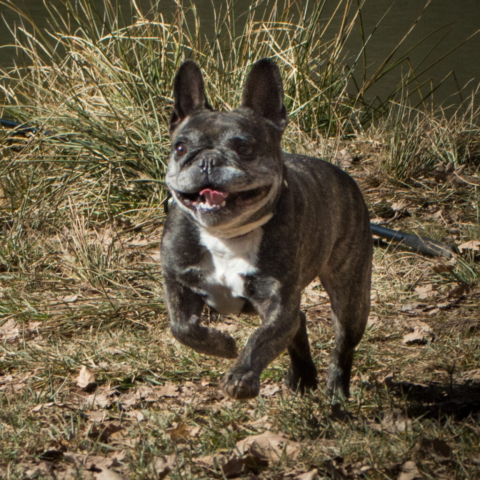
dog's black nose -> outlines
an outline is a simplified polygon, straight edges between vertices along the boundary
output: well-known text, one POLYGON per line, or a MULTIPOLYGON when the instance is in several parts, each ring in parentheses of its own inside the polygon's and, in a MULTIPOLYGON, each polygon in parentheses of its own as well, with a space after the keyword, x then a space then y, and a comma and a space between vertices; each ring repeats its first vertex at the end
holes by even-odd
POLYGON ((214 168, 221 166, 223 162, 221 158, 217 156, 207 156, 209 157, 202 158, 199 163, 199 167, 201 171, 205 173, 210 174, 213 172, 214 168))

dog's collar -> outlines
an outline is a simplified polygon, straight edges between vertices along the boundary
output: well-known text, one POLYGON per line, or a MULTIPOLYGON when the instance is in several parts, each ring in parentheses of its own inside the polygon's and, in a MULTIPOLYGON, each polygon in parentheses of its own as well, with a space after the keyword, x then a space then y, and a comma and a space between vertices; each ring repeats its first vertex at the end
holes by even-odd
POLYGON ((228 239, 240 237, 246 235, 267 223, 272 217, 274 213, 268 213, 268 214, 259 219, 255 221, 241 226, 231 228, 225 227, 209 227, 209 228, 199 225, 199 228, 204 231, 211 235, 219 238, 228 239))

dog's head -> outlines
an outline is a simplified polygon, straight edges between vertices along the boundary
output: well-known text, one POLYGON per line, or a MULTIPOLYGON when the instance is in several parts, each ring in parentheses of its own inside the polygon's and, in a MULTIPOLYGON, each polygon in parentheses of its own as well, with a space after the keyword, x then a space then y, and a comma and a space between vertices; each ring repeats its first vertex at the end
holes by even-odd
POLYGON ((166 180, 169 188, 179 206, 190 214, 200 226, 219 236, 232 237, 247 233, 267 221, 271 216, 282 185, 283 168, 280 143, 282 135, 287 123, 287 116, 283 101, 283 88, 279 69, 272 60, 262 59, 254 64, 247 78, 240 107, 230 112, 215 112, 206 100, 203 79, 199 68, 195 62, 187 61, 180 66, 174 81, 174 106, 170 126, 172 145, 166 180))

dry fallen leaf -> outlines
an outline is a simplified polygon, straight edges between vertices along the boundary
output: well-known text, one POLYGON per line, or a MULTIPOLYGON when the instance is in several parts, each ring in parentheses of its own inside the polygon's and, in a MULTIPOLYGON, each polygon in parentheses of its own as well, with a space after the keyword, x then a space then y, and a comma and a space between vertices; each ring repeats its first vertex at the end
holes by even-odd
POLYGON ((385 412, 384 417, 381 422, 382 429, 390 433, 404 432, 411 429, 411 422, 402 411, 397 409, 385 412))
POLYGON ((318 471, 319 470, 315 469, 308 472, 298 475, 294 477, 294 480, 315 480, 319 478, 318 475, 318 471))
POLYGON ((222 472, 226 478, 234 478, 248 473, 252 471, 258 471, 259 468, 268 466, 268 459, 259 452, 253 450, 240 458, 234 455, 229 458, 227 462, 222 465, 222 472))
POLYGON ((124 476, 112 470, 108 469, 102 469, 102 471, 98 473, 94 473, 94 478, 97 480, 125 480, 124 476))
POLYGON ((83 389, 84 390, 88 390, 93 388, 97 385, 95 381, 94 374, 89 370, 88 370, 86 366, 82 366, 82 367, 77 378, 77 386, 83 389))
POLYGON ((54 403, 52 402, 48 402, 50 403, 40 404, 34 407, 30 410, 32 414, 33 413, 36 413, 40 411, 45 407, 50 407, 54 405, 54 403))
POLYGON ((458 250, 462 253, 465 251, 480 251, 480 241, 478 240, 470 240, 458 246, 458 250))
POLYGON ((380 321, 378 317, 374 316, 370 316, 368 319, 367 324, 367 328, 374 328, 374 327, 379 325, 380 323, 380 321))
POLYGON ((76 302, 78 298, 78 294, 74 294, 76 295, 70 295, 64 296, 61 300, 66 303, 72 303, 76 302))
POLYGON ((161 480, 170 472, 174 465, 176 461, 176 454, 169 455, 160 457, 154 457, 150 466, 150 470, 155 480, 161 480))
POLYGON ((175 385, 171 383, 166 383, 165 385, 161 386, 155 388, 155 394, 159 396, 160 397, 178 397, 178 387, 175 385))
POLYGON ((241 456, 254 450, 261 453, 267 458, 273 461, 279 461, 284 454, 295 460, 298 456, 300 452, 300 444, 290 440, 283 435, 274 433, 270 431, 267 431, 261 434, 247 437, 236 444, 236 449, 241 456))
POLYGON ((142 412, 138 410, 134 410, 132 411, 126 412, 126 415, 131 417, 135 418, 137 422, 140 422, 144 420, 144 416, 142 412))
POLYGON ((197 437, 200 434, 201 428, 200 426, 196 426, 190 429, 190 437, 195 438, 193 437, 197 437))
POLYGON ((454 269, 455 268, 451 265, 446 265, 441 263, 436 265, 433 268, 434 272, 438 274, 447 273, 452 273, 454 269))
POLYGON ((51 473, 52 475, 51 462, 42 462, 38 465, 31 465, 25 472, 26 478, 52 478, 51 473))
POLYGON ((123 430, 123 428, 118 421, 111 421, 111 422, 99 424, 94 424, 90 430, 89 437, 96 439, 100 439, 102 442, 107 443, 111 439, 113 440, 118 439, 122 439, 124 435, 115 435, 123 430))
POLYGON ((261 396, 266 397, 274 396, 276 393, 280 391, 280 387, 279 389, 278 385, 268 385, 262 388, 261 387, 260 394, 261 396))
POLYGON ((246 422, 246 424, 255 428, 259 428, 257 427, 263 428, 269 430, 272 426, 271 422, 269 421, 269 417, 270 416, 266 415, 259 419, 246 422))
POLYGON ((415 315, 422 311, 422 309, 428 306, 424 303, 418 302, 415 302, 411 303, 403 304, 400 309, 401 312, 407 313, 411 315, 415 315))
POLYGON ((422 286, 418 286, 414 289, 420 299, 425 299, 430 298, 436 295, 436 293, 433 288, 433 284, 429 284, 422 286))
POLYGON ((121 398, 120 403, 122 410, 126 410, 136 405, 141 401, 140 396, 137 391, 133 393, 130 393, 121 398))
POLYGON ((86 405, 89 406, 98 406, 102 408, 104 408, 108 406, 112 403, 112 399, 110 394, 106 393, 95 393, 90 395, 89 395, 86 400, 86 405))
POLYGON ((116 467, 120 465, 119 461, 115 456, 109 457, 105 457, 93 455, 88 455, 79 453, 69 452, 65 452, 63 455, 64 459, 74 464, 78 467, 83 469, 92 471, 107 470, 112 467, 116 467))
POLYGON ((3 376, 0 376, 0 385, 1 385, 13 382, 13 380, 14 380, 12 375, 7 375, 3 376))
POLYGON ((224 455, 218 454, 216 455, 209 455, 201 457, 196 459, 195 462, 199 464, 203 467, 212 468, 223 465, 226 461, 226 459, 224 455))
POLYGON ((401 467, 401 471, 398 480, 413 480, 417 478, 420 478, 420 474, 418 469, 414 461, 406 461, 401 467))
POLYGON ((418 321, 412 325, 413 330, 411 333, 404 335, 402 343, 407 344, 425 344, 429 341, 433 341, 435 337, 433 331, 427 324, 423 322, 418 321))
POLYGON ((42 322, 29 322, 28 327, 28 331, 31 332, 35 332, 37 331, 39 326, 42 325, 42 322))
POLYGON ((396 212, 408 211, 409 203, 404 200, 400 200, 396 202, 393 202, 391 205, 392 210, 393 210, 396 212))
POLYGON ((15 340, 19 335, 19 329, 15 320, 11 319, 8 319, 0 328, 0 338, 4 341, 11 342, 15 340))
POLYGON ((343 149, 338 152, 338 153, 335 158, 335 163, 342 168, 347 168, 351 166, 355 161, 355 159, 348 150, 344 149, 343 149))
POLYGON ((101 423, 105 420, 106 416, 106 412, 102 410, 101 411, 97 411, 89 412, 88 415, 88 420, 89 420, 96 423, 101 423))
POLYGON ((186 441, 190 436, 190 430, 191 430, 187 425, 183 423, 180 423, 175 427, 167 431, 170 433, 170 439, 173 441, 186 441))

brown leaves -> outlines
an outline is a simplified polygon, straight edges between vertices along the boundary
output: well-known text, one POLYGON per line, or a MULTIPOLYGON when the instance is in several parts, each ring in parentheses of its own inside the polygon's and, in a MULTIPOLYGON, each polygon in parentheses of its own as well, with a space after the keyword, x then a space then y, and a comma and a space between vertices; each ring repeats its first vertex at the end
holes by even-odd
POLYGON ((154 457, 154 458, 150 466, 150 471, 152 475, 154 480, 160 480, 164 478, 168 475, 175 464, 177 458, 176 454, 169 455, 160 457, 154 457))
POLYGON ((463 243, 457 247, 460 252, 462 253, 465 251, 477 252, 480 251, 480 241, 478 240, 471 240, 464 243, 463 243))
POLYGON ((3 323, 0 327, 0 342, 8 342, 10 343, 20 339, 22 335, 27 338, 34 334, 38 334, 38 328, 43 322, 31 322, 27 324, 21 324, 17 323, 14 319, 10 318, 3 323))
POLYGON ((386 411, 380 424, 376 423, 370 423, 370 428, 374 429, 372 430, 383 431, 391 434, 402 433, 411 430, 411 421, 402 411, 398 409, 393 409, 395 410, 386 411))
POLYGON ((90 432, 88 436, 96 440, 100 440, 102 443, 107 443, 111 440, 122 439, 123 435, 115 435, 123 430, 123 427, 121 426, 119 421, 112 421, 99 424, 95 424, 91 427, 90 432))
POLYGON ((11 319, 8 319, 0 328, 0 338, 4 341, 11 342, 15 340, 19 335, 19 329, 15 320, 11 319))
POLYGON ((406 461, 401 467, 400 475, 398 476, 398 480, 413 480, 419 478, 420 478, 420 473, 414 461, 406 461))
POLYGON ((125 456, 125 452, 117 452, 107 457, 57 450, 48 450, 39 455, 39 459, 35 459, 28 463, 19 465, 23 474, 21 478, 45 478, 49 479, 53 478, 61 480, 74 480, 80 478, 87 480, 123 480, 126 478, 123 474, 127 467, 122 463, 125 456))
POLYGON ((354 164, 359 162, 359 160, 360 160, 358 156, 353 156, 348 150, 344 148, 344 149, 340 150, 337 155, 336 155, 334 160, 337 165, 344 169, 350 167, 354 164))
MULTIPOLYGON (((228 456, 222 455, 217 455, 202 457, 197 460, 197 464, 201 467, 213 470, 220 468, 224 476, 228 478, 233 478, 253 472, 257 471, 259 467, 266 467, 270 464, 278 462, 288 457, 293 460, 297 459, 301 450, 300 444, 290 440, 283 434, 277 434, 270 431, 257 435, 249 436, 237 442, 234 453, 228 456)), ((293 478, 297 475, 290 477, 288 478, 293 478)))
POLYGON ((79 297, 77 294, 73 294, 75 295, 68 295, 61 298, 62 301, 66 303, 73 303, 77 301, 79 297))
MULTIPOLYGON (((451 457, 452 451, 451 447, 444 440, 436 438, 432 439, 422 438, 413 450, 415 457, 424 457, 429 454, 435 460, 443 463, 451 457)), ((398 471, 398 480, 414 480, 424 478, 424 477, 417 466, 417 462, 411 459, 395 465, 389 469, 398 471)), ((448 475, 445 477, 442 474, 441 478, 447 478, 453 478, 453 474, 451 477, 448 475)))
POLYGON ((433 268, 433 271, 438 274, 447 273, 452 273, 454 270, 454 266, 452 265, 446 265, 442 263, 438 263, 440 264, 436 264, 433 268))
POLYGON ((113 468, 117 468, 122 466, 121 462, 126 454, 117 453, 109 457, 105 457, 94 455, 89 455, 71 452, 67 452, 62 455, 66 461, 74 465, 78 469, 94 472, 94 478, 100 480, 120 480, 125 478, 124 476, 116 472, 113 468))
POLYGON ((419 299, 426 299, 434 297, 436 293, 432 284, 426 284, 428 285, 416 286, 415 291, 418 295, 419 299))
POLYGON ((280 391, 280 387, 276 384, 269 384, 271 385, 262 386, 260 391, 260 395, 263 397, 270 397, 274 396, 280 391))
POLYGON ((20 375, 8 375, 10 374, 0 376, 0 392, 9 392, 14 395, 25 387, 29 380, 32 375, 32 372, 27 372, 20 375))
POLYGON ((88 370, 86 366, 82 366, 82 367, 77 378, 77 386, 82 389, 86 391, 90 391, 96 388, 97 386, 94 375, 92 372, 88 370))
POLYGON ((343 457, 337 456, 332 459, 327 459, 324 463, 324 469, 326 474, 328 471, 328 478, 331 478, 335 480, 343 480, 360 478, 364 478, 366 473, 371 470, 371 466, 360 461, 350 464, 345 462, 343 457))
POLYGON ((86 405, 90 407, 95 407, 95 406, 103 408, 110 406, 113 402, 114 397, 117 391, 109 389, 104 391, 96 392, 88 396, 85 401, 86 405))
MULTIPOLYGON (((152 403, 177 399, 183 402, 187 401, 193 397, 195 393, 195 389, 187 382, 181 387, 168 382, 165 385, 152 387, 147 385, 142 385, 138 389, 129 391, 122 395, 118 390, 109 388, 99 388, 84 399, 85 404, 90 407, 94 407, 107 408, 114 404, 118 404, 122 410, 129 410, 143 403, 152 403)), ((77 386, 86 385, 86 387, 81 387, 84 391, 89 392, 91 388, 98 385, 94 382, 94 375, 85 367, 82 368, 77 378, 77 386)))
POLYGON ((170 439, 174 442, 186 442, 190 438, 196 437, 200 431, 200 427, 196 426, 197 427, 190 427, 185 424, 181 422, 176 425, 166 432, 170 434, 170 439))
POLYGON ((456 168, 453 162, 449 162, 446 166, 442 163, 437 166, 434 172, 434 178, 437 183, 450 183, 452 186, 457 187, 466 186, 470 184, 476 185, 478 181, 475 177, 471 177, 464 175, 465 165, 461 165, 460 167, 456 168))
POLYGON ((164 397, 171 398, 178 397, 179 393, 178 392, 178 386, 175 385, 171 383, 166 383, 166 384, 162 386, 156 387, 154 393, 160 397, 164 397))
POLYGON ((425 323, 420 321, 415 321, 414 323, 409 325, 409 327, 412 331, 404 336, 402 342, 407 345, 414 344, 425 344, 436 339, 432 329, 425 323))
POLYGON ((401 410, 395 409, 394 410, 385 412, 384 417, 381 423, 382 429, 390 433, 405 432, 411 429, 411 421, 401 410))
POLYGON ((285 455, 293 459, 297 458, 300 452, 300 443, 289 441, 288 438, 281 434, 277 434, 267 431, 261 434, 247 437, 236 444, 236 448, 240 455, 242 455, 254 451, 259 452, 269 460, 272 461, 278 461, 285 455))

